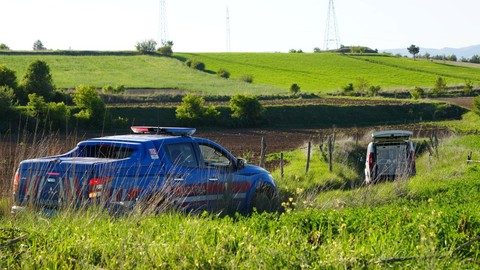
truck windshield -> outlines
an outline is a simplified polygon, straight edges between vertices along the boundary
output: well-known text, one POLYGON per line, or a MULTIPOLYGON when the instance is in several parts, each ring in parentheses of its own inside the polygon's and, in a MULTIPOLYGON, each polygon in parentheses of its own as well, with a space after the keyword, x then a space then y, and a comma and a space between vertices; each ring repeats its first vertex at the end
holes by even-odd
POLYGON ((81 146, 79 150, 79 156, 82 157, 107 158, 108 159, 123 159, 131 157, 131 156, 136 149, 123 146, 119 145, 100 144, 96 145, 89 145, 81 146))

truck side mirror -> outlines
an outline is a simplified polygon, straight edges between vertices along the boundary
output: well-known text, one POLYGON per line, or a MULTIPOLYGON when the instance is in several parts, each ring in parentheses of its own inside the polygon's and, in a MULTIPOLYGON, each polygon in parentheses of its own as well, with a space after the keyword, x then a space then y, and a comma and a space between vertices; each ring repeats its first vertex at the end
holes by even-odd
POLYGON ((247 161, 244 159, 241 158, 237 159, 237 169, 242 169, 246 167, 247 167, 247 161))

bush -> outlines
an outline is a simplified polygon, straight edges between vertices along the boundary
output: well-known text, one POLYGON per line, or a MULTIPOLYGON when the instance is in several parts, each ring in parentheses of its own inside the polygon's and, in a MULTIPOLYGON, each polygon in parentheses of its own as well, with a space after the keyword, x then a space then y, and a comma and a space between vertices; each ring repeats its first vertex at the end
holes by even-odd
POLYGON ((472 95, 471 94, 473 91, 473 84, 471 80, 466 80, 465 83, 463 90, 463 94, 466 96, 472 95))
POLYGON ((216 74, 218 75, 216 76, 227 79, 230 77, 230 72, 229 72, 225 69, 224 68, 220 68, 217 72, 216 74))
POLYGON ((161 54, 167 56, 171 56, 173 53, 172 46, 164 45, 166 46, 159 47, 157 51, 161 54))
POLYGON ((154 52, 155 52, 157 43, 155 40, 151 39, 150 40, 146 40, 138 42, 137 43, 135 47, 138 52, 145 54, 150 54, 154 52))
POLYGON ((182 99, 182 103, 176 110, 176 118, 184 124, 190 125, 207 124, 211 124, 215 122, 220 113, 217 110, 214 106, 205 106, 205 101, 203 98, 193 94, 188 94, 182 99))
POLYGON ((0 118, 4 118, 6 113, 13 109, 13 103, 15 99, 15 95, 13 89, 7 86, 0 86, 0 118))
POLYGON ((300 86, 297 84, 295 83, 291 85, 289 89, 290 93, 294 94, 292 95, 297 95, 300 91, 300 86))
POLYGON ((418 99, 424 96, 425 92, 424 94, 424 89, 416 86, 413 90, 410 91, 410 93, 413 99, 417 100, 418 99))
POLYGON ((350 96, 354 96, 357 94, 354 92, 354 88, 353 83, 349 83, 349 84, 343 87, 342 88, 342 92, 341 90, 342 95, 350 96))
POLYGON ((443 78, 443 77, 440 76, 436 79, 434 87, 432 90, 432 95, 434 96, 438 96, 442 94, 446 91, 446 82, 443 78))
POLYGON ((238 119, 240 121, 239 124, 243 126, 253 126, 257 125, 261 123, 263 119, 263 115, 265 110, 256 97, 248 95, 237 94, 232 97, 229 102, 230 106, 231 114, 232 118, 238 119))
POLYGON ((85 123, 82 124, 93 125, 98 127, 102 126, 106 111, 105 103, 100 96, 96 88, 92 86, 87 86, 81 85, 76 88, 76 92, 73 94, 73 100, 77 106, 80 110, 78 113, 74 114, 75 117, 85 123))
POLYGON ((206 66, 205 65, 203 62, 197 61, 193 61, 191 67, 198 70, 203 71, 204 71, 206 66))
POLYGON ((476 112, 479 116, 480 114, 480 96, 478 96, 473 99, 473 103, 475 114, 476 112))
POLYGON ((253 75, 249 74, 245 75, 243 75, 238 79, 247 83, 253 83, 253 75))
POLYGON ((381 89, 381 87, 379 86, 373 86, 373 85, 369 87, 367 93, 368 96, 377 96, 379 93, 381 89))

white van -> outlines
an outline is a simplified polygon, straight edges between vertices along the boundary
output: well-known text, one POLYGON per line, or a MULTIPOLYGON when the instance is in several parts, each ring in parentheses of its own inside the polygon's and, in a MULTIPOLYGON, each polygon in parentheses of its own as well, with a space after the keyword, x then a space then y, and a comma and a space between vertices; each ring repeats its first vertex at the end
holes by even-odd
POLYGON ((372 133, 372 142, 370 142, 367 148, 367 153, 365 163, 365 180, 366 184, 375 183, 382 180, 391 180, 409 177, 416 174, 415 155, 415 150, 412 139, 413 132, 402 130, 386 130, 372 133))

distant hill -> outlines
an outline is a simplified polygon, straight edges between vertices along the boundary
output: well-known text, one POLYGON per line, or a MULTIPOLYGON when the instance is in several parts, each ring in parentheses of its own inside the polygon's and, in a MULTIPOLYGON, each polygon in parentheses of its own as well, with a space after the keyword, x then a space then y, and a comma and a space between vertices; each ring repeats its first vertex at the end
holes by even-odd
MULTIPOLYGON (((455 54, 459 60, 461 57, 470 58, 474 55, 480 55, 480 44, 461 48, 446 48, 438 49, 428 48, 424 48, 420 47, 420 54, 424 55, 427 51, 431 55, 447 55, 445 56, 455 54)), ((390 49, 380 50, 380 52, 388 52, 394 54, 399 54, 404 55, 411 56, 408 51, 406 47, 402 49, 390 49)))

